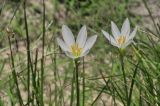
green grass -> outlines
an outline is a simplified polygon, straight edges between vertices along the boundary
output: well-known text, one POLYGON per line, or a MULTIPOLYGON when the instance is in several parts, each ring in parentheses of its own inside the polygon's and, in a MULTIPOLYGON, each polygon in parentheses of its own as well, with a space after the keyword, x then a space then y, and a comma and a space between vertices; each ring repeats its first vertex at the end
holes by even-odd
POLYGON ((51 106, 67 106, 71 103, 76 106, 76 79, 74 79, 75 64, 73 60, 64 55, 63 51, 59 47, 55 39, 61 36, 61 28, 63 24, 69 26, 72 30, 75 36, 77 36, 79 30, 83 25, 87 25, 88 37, 97 34, 98 36, 96 43, 88 55, 84 57, 84 61, 80 58, 78 67, 80 91, 80 106, 118 106, 127 105, 127 101, 131 101, 129 106, 156 106, 160 105, 159 99, 160 89, 160 46, 159 42, 160 36, 160 22, 156 23, 152 15, 148 2, 142 0, 150 14, 148 15, 151 17, 150 21, 154 23, 153 26, 155 28, 149 30, 146 26, 142 26, 146 29, 139 28, 135 38, 134 39, 135 43, 127 47, 125 55, 123 59, 125 76, 127 85, 125 86, 122 70, 123 70, 118 49, 110 44, 101 31, 102 29, 111 32, 111 20, 118 24, 119 29, 127 16, 131 23, 131 28, 134 28, 137 24, 141 26, 144 19, 129 12, 130 7, 134 2, 138 2, 140 1, 128 0, 90 0, 82 1, 72 0, 62 1, 51 0, 45 1, 45 16, 44 13, 44 8, 42 2, 27 1, 26 8, 26 16, 25 18, 23 1, 13 0, 6 1, 4 0, 0 6, 0 17, 1 21, 0 28, 0 44, 1 48, 0 53, 1 53, 0 64, 0 106, 14 106, 18 105, 41 106, 45 104, 51 106), (127 87, 127 91, 129 95, 127 100, 125 87, 127 87), (8 39, 11 40, 9 45, 8 39), (85 82, 85 91, 84 88, 84 80, 85 82), (19 91, 21 95, 17 95, 19 91), (8 49, 11 45, 11 50, 8 49), (9 27, 8 31, 5 30, 9 27))

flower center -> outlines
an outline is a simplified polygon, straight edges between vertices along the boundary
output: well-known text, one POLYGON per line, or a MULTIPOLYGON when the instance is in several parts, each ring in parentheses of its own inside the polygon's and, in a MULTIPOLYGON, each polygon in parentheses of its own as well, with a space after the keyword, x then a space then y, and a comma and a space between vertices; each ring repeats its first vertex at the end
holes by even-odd
POLYGON ((117 39, 117 43, 120 45, 124 44, 126 39, 126 37, 124 36, 119 36, 117 39))
POLYGON ((71 45, 71 51, 74 56, 75 57, 79 57, 82 51, 82 48, 79 47, 78 44, 75 44, 71 45))

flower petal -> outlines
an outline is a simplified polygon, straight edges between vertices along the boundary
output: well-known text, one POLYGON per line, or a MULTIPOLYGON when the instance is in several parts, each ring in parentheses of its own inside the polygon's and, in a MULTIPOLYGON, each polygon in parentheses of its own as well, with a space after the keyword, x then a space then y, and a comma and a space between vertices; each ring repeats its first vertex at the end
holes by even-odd
POLYGON ((62 35, 65 42, 65 43, 69 46, 73 45, 75 42, 75 40, 73 34, 69 28, 65 25, 63 25, 62 28, 62 35))
POLYGON ((85 56, 89 53, 89 49, 87 50, 86 48, 85 52, 84 50, 80 56, 81 57, 85 56))
POLYGON ((95 42, 97 38, 97 35, 95 35, 87 39, 86 43, 81 54, 84 54, 86 51, 91 49, 95 42))
POLYGON ((129 41, 123 44, 120 48, 124 49, 125 48, 131 43, 132 43, 132 40, 129 40, 129 41))
POLYGON ((61 48, 63 51, 69 51, 69 49, 63 40, 59 38, 56 39, 58 44, 61 48))
POLYGON ((112 45, 117 46, 117 44, 115 40, 114 40, 112 36, 109 35, 106 31, 102 30, 102 32, 104 35, 109 41, 112 45))
POLYGON ((95 35, 87 39, 84 49, 86 47, 89 49, 91 49, 95 42, 97 38, 97 35, 95 35))
POLYGON ((73 59, 75 59, 75 58, 72 54, 71 52, 67 52, 66 50, 65 54, 69 57, 73 59))
POLYGON ((112 33, 115 39, 116 38, 120 35, 120 32, 116 24, 112 21, 111 22, 112 33))
POLYGON ((128 17, 124 22, 121 29, 121 35, 126 36, 128 36, 130 33, 130 23, 128 19, 128 17))
POLYGON ((80 30, 77 37, 76 42, 81 48, 83 48, 86 42, 87 36, 86 26, 84 25, 80 30))
POLYGON ((135 37, 137 30, 137 25, 134 30, 130 35, 128 39, 131 40, 135 37))

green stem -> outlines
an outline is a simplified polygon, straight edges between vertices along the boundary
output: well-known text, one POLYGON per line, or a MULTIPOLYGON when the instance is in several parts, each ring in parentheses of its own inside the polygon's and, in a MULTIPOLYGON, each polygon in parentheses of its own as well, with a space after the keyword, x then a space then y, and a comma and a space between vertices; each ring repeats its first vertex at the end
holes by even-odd
POLYGON ((34 82, 35 80, 34 84, 35 82, 34 89, 34 90, 36 98, 37 106, 40 106, 39 101, 40 101, 39 98, 38 86, 38 82, 36 82, 37 74, 37 68, 38 54, 38 49, 36 49, 35 63, 34 74, 34 82))
POLYGON ((73 106, 74 93, 74 89, 75 77, 75 70, 73 73, 72 84, 71 91, 71 95, 70 106, 73 106))
POLYGON ((43 89, 44 75, 44 52, 45 38, 45 5, 44 0, 43 1, 43 27, 42 25, 43 29, 42 44, 42 54, 41 67, 41 106, 44 106, 43 95, 43 89))
POLYGON ((80 96, 80 92, 79 94, 80 91, 79 86, 78 75, 79 77, 78 70, 78 59, 75 59, 75 67, 76 81, 76 85, 77 99, 77 105, 75 106, 80 106, 80 97, 79 99, 80 96))
MULTIPOLYGON (((58 88, 57 90, 58 87, 57 86, 57 68, 56 57, 56 53, 54 53, 54 59, 53 57, 54 65, 54 72, 55 86, 55 106, 59 105, 58 104, 57 97, 58 88)), ((54 45, 54 49, 55 51, 55 47, 54 45)))
POLYGON ((104 86, 98 95, 92 103, 91 106, 95 106, 94 105, 101 95, 106 88, 106 86, 104 86))
POLYGON ((16 85, 16 88, 18 89, 16 89, 19 100, 20 106, 23 106, 23 102, 20 92, 18 81, 16 74, 15 68, 13 55, 11 47, 11 41, 9 36, 8 35, 9 44, 11 56, 12 66, 13 69, 12 74, 14 81, 16 85))
POLYGON ((83 87, 83 105, 81 106, 85 106, 85 76, 84 63, 84 56, 83 58, 83 85, 82 83, 83 87))
POLYGON ((26 13, 26 1, 28 0, 24 0, 24 6, 23 4, 24 10, 24 14, 25 28, 26 32, 27 46, 27 70, 28 68, 27 73, 27 83, 28 87, 27 85, 28 95, 28 101, 27 102, 28 106, 30 106, 31 95, 30 94, 30 67, 33 72, 32 60, 31 62, 30 46, 30 42, 28 30, 27 18, 26 13))
POLYGON ((41 59, 41 80, 40 84, 41 82, 40 86, 41 84, 40 93, 40 100, 41 106, 44 106, 43 97, 43 88, 44 76, 44 70, 43 63, 43 59, 41 59))
POLYGON ((54 87, 55 91, 54 89, 55 93, 54 99, 55 101, 55 106, 59 105, 58 104, 58 98, 57 100, 58 96, 58 91, 57 80, 58 82, 57 77, 57 63, 56 58, 57 60, 56 47, 56 39, 54 35, 54 39, 53 37, 54 40, 53 45, 54 52, 54 56, 52 60, 54 64, 53 68, 54 66, 54 73, 53 71, 54 75, 54 81, 55 79, 54 85, 55 85, 54 87))
POLYGON ((127 83, 126 74, 124 68, 124 58, 123 51, 120 51, 120 55, 121 67, 123 75, 123 78, 125 86, 126 98, 127 102, 127 106, 129 106, 128 96, 128 92, 127 83))
POLYGON ((105 89, 108 85, 109 79, 107 82, 101 70, 99 70, 102 78, 104 81, 106 85, 107 86, 104 86, 96 98, 92 103, 91 106, 93 106, 101 95, 105 89))
POLYGON ((132 79, 131 84, 130 91, 129 91, 128 104, 130 106, 131 102, 132 93, 135 80, 135 78, 137 73, 139 62, 136 66, 132 79))
MULTIPOLYGON (((36 53, 38 53, 36 48, 35 64, 35 67, 33 71, 31 71, 32 73, 31 72, 32 78, 32 84, 33 88, 32 91, 32 95, 33 99, 32 97, 33 101, 32 99, 32 105, 34 105, 34 100, 36 99, 37 102, 37 98, 36 85, 36 76, 37 62, 37 58, 38 54, 36 53)), ((38 102, 37 105, 39 106, 38 102)))
MULTIPOLYGON (((13 74, 11 78, 11 76, 9 76, 9 86, 10 92, 13 96, 14 95, 13 92, 13 87, 12 80, 13 74)), ((10 96, 10 100, 11 106, 14 106, 14 103, 12 98, 10 96)))

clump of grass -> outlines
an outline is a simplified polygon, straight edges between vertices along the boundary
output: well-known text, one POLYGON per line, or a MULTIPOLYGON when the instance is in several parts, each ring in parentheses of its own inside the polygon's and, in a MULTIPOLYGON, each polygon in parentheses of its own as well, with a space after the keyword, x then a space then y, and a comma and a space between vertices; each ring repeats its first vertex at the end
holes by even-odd
POLYGON ((113 20, 120 26, 124 18, 128 17, 132 21, 133 17, 128 12, 129 7, 128 6, 129 0, 123 1, 111 0, 113 1, 102 0, 74 1, 76 0, 60 1, 44 1, 44 0, 36 5, 29 2, 31 1, 19 1, 15 0, 13 1, 4 1, 0 9, 1 16, 5 16, 4 12, 9 12, 9 19, 2 19, 1 29, 4 30, 6 26, 9 26, 14 32, 14 37, 11 36, 13 33, 6 33, 2 31, 2 36, 0 41, 2 42, 1 47, 5 46, 5 50, 9 49, 9 58, 4 59, 0 59, 0 76, 5 76, 2 80, 0 77, 0 106, 13 106, 17 105, 24 106, 24 105, 31 106, 43 106, 48 104, 50 106, 63 106, 68 105, 72 106, 80 104, 83 106, 92 106, 115 105, 122 106, 120 105, 133 106, 131 105, 141 106, 145 105, 156 106, 160 105, 159 75, 160 65, 160 51, 159 47, 160 24, 155 21, 151 11, 146 0, 142 0, 146 8, 147 9, 155 30, 145 29, 140 29, 136 35, 135 44, 127 48, 125 56, 121 54, 121 61, 119 61, 119 51, 109 44, 107 45, 104 37, 100 31, 102 29, 110 29, 110 21, 113 20), (63 24, 67 24, 72 28, 74 33, 84 24, 88 26, 89 34, 96 33, 99 37, 95 46, 87 57, 80 59, 80 61, 75 61, 75 66, 73 61, 64 56, 63 52, 58 47, 55 39, 59 36, 61 32, 60 28, 63 24), (26 42, 24 46, 26 49, 24 54, 19 52, 19 45, 15 46, 18 39, 22 39, 26 42), (39 17, 38 16, 43 18, 37 18, 38 25, 32 22, 31 17, 39 17), (48 11, 49 6, 54 6, 52 10, 48 11), (8 64, 12 69, 5 69, 8 64), (5 75, 6 70, 11 70, 5 75), (106 100, 106 98, 111 98, 111 100, 106 100), (34 14, 39 15, 37 16, 31 16, 34 14), (9 9, 14 6, 13 10, 9 9))

